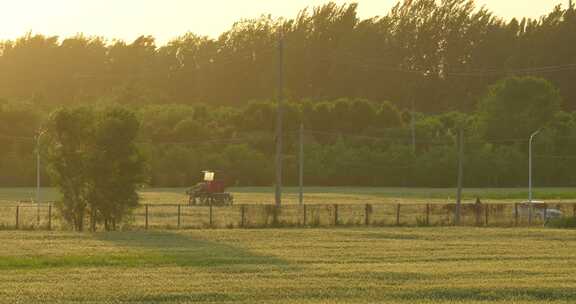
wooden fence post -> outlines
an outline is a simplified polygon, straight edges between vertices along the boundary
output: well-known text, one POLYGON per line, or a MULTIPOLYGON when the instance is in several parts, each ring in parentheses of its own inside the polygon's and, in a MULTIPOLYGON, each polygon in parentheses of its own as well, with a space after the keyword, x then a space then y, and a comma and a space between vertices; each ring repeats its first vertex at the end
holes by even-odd
POLYGON ((178 204, 177 209, 177 228, 180 229, 181 227, 181 206, 182 205, 178 204))
POLYGON ((429 203, 426 206, 426 225, 429 226, 430 224, 430 214, 431 208, 429 207, 431 207, 429 203))
POLYGON ((369 226, 371 223, 371 218, 372 206, 370 204, 366 204, 365 207, 365 226, 369 226))
POLYGON ((52 204, 49 204, 48 209, 48 230, 52 230, 52 204))
POLYGON ((544 208, 543 217, 543 224, 546 225, 548 213, 548 204, 544 204, 544 208))
MULTIPOLYGON (((90 228, 92 232, 95 232, 96 230, 96 213, 94 209, 92 209, 90 213, 90 228)), ((105 228, 108 229, 108 227, 105 228)))
POLYGON ((20 229, 19 228, 19 207, 21 206, 17 205, 16 208, 16 230, 20 229))
POLYGON ((514 213, 515 215, 515 226, 518 226, 519 224, 519 212, 518 203, 515 203, 514 207, 515 209, 514 213))
POLYGON ((485 226, 488 226, 489 224, 489 217, 490 205, 488 204, 486 204, 485 213, 485 226))
POLYGON ((475 225, 479 227, 480 226, 482 225, 481 220, 482 205, 477 203, 475 205, 474 203, 475 221, 475 225))
POLYGON ((338 226, 339 225, 339 221, 338 216, 339 216, 338 211, 338 204, 334 204, 334 226, 338 226))
POLYGON ((245 205, 241 205, 241 210, 240 208, 241 214, 241 227, 244 228, 245 228, 245 205))
POLYGON ((400 226, 400 211, 401 205, 399 204, 397 204, 396 215, 396 225, 399 226, 400 226))
POLYGON ((278 215, 281 210, 280 211, 281 206, 274 205, 273 208, 273 226, 277 227, 278 225, 279 227, 278 216, 278 215))
POLYGON ((211 229, 213 226, 213 207, 212 203, 210 203, 209 208, 209 225, 211 229))
POLYGON ((145 207, 145 229, 148 230, 149 222, 149 211, 148 204, 146 204, 145 207))
POLYGON ((534 212, 533 205, 532 203, 529 203, 528 208, 529 208, 529 212, 528 225, 529 227, 532 226, 533 212, 534 212))
POLYGON ((303 226, 306 226, 307 224, 307 208, 306 204, 304 204, 302 205, 303 209, 303 226))

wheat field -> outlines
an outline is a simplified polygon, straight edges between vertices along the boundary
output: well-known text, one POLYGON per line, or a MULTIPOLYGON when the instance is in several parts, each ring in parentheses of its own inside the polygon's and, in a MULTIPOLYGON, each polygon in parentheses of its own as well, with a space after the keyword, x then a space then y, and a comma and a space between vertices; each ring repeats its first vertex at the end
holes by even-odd
POLYGON ((574 303, 576 299, 576 241, 573 231, 545 229, 445 228, 345 228, 339 229, 295 229, 128 232, 84 234, 68 232, 0 232, 0 303, 304 303, 574 303))

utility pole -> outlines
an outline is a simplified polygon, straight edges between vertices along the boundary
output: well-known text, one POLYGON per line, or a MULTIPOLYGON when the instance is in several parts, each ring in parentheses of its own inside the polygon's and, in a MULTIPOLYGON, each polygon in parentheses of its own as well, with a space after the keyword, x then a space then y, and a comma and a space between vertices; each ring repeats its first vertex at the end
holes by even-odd
POLYGON ((464 149, 463 130, 461 127, 458 134, 458 170, 457 193, 457 199, 455 213, 455 225, 460 225, 461 213, 462 192, 463 176, 463 165, 464 149))
POLYGON ((415 104, 414 97, 411 97, 411 128, 412 148, 412 152, 414 156, 416 153, 416 138, 415 119, 415 104))
POLYGON ((533 143, 535 136, 539 134, 542 130, 535 131, 537 132, 532 133, 529 139, 529 184, 528 197, 529 207, 528 205, 529 211, 529 224, 531 224, 532 220, 532 210, 533 194, 532 185, 533 187, 532 174, 533 163, 532 160, 532 149, 533 143))
POLYGON ((276 172, 275 195, 275 203, 277 207, 281 207, 282 195, 282 177, 283 173, 282 166, 283 158, 282 154, 283 144, 283 96, 283 77, 284 43, 282 33, 279 34, 278 49, 278 82, 277 113, 276 136, 276 172))
POLYGON ((303 197, 303 187, 304 171, 303 173, 304 167, 304 124, 302 123, 300 124, 299 141, 299 204, 302 205, 304 200, 303 197))
POLYGON ((40 130, 37 135, 36 138, 36 180, 37 184, 36 191, 37 216, 37 222, 38 228, 40 225, 40 215, 41 193, 41 166, 40 143, 41 137, 45 132, 44 130, 40 130))
POLYGON ((36 141, 36 155, 37 183, 36 195, 37 213, 37 224, 39 228, 40 220, 40 210, 39 212, 40 206, 41 197, 40 188, 41 179, 40 174, 40 167, 41 163, 40 156, 40 132, 37 136, 36 141))

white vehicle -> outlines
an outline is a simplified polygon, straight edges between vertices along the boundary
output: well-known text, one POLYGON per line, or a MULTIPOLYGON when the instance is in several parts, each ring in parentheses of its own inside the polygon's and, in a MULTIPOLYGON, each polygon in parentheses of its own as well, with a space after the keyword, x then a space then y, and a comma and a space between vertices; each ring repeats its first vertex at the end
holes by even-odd
MULTIPOLYGON (((530 202, 523 202, 518 205, 518 215, 521 217, 530 217, 530 208, 532 205, 532 217, 536 219, 540 219, 547 222, 552 219, 562 218, 563 213, 561 210, 553 208, 548 208, 544 202, 540 201, 534 201, 530 202)), ((516 216, 516 211, 514 211, 513 215, 516 216)))

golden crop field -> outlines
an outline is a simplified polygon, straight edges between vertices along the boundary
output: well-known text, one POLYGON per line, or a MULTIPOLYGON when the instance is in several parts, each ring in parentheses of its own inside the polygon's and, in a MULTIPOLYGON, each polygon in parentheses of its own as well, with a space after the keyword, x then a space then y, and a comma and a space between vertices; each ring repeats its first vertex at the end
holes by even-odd
POLYGON ((574 231, 545 229, 441 228, 348 228, 344 229, 295 229, 129 232, 84 234, 68 232, 0 232, 0 303, 325 303, 574 303, 576 299, 576 242, 574 231))

